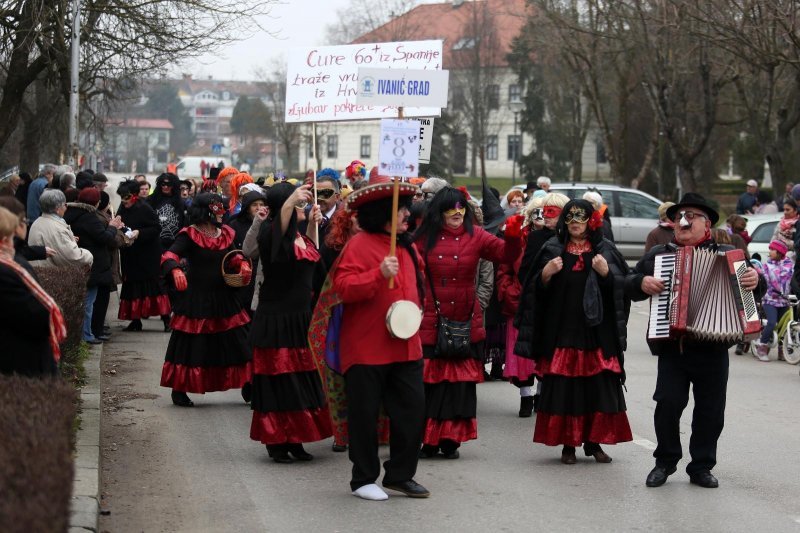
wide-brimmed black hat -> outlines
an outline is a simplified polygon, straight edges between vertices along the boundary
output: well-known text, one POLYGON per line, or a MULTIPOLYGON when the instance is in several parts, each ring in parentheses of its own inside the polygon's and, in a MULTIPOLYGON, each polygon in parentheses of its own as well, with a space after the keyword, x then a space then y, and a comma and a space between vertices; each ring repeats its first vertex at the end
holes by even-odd
POLYGON ((680 202, 668 208, 666 214, 670 220, 674 220, 675 214, 679 212, 682 208, 689 207, 695 207, 707 214, 713 227, 719 220, 719 215, 703 196, 697 193, 686 192, 680 201, 680 202))

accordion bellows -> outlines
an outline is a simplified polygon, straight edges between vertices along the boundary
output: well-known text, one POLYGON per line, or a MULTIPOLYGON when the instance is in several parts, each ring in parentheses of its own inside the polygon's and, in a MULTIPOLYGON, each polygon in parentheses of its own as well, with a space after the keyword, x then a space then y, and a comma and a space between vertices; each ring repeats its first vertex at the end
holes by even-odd
POLYGON ((654 276, 665 280, 665 291, 651 298, 650 320, 648 328, 648 340, 680 339, 685 336, 704 341, 732 342, 743 342, 757 337, 762 329, 753 293, 742 288, 740 279, 749 266, 742 251, 738 249, 720 252, 684 246, 673 253, 656 255, 654 276))

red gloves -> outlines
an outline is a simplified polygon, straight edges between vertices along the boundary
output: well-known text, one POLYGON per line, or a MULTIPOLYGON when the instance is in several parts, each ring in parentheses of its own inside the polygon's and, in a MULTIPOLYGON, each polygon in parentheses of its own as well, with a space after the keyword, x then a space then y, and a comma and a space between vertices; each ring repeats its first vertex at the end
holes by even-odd
POLYGON ((187 289, 188 285, 186 277, 184 273, 181 269, 177 268, 171 271, 171 273, 174 285, 177 291, 184 291, 187 289))
POLYGON ((520 238, 522 235, 522 224, 524 220, 524 216, 520 214, 510 216, 506 221, 506 224, 504 234, 506 238, 520 238))
POLYGON ((242 260, 239 273, 241 274, 243 283, 248 286, 252 278, 252 268, 249 262, 242 260))

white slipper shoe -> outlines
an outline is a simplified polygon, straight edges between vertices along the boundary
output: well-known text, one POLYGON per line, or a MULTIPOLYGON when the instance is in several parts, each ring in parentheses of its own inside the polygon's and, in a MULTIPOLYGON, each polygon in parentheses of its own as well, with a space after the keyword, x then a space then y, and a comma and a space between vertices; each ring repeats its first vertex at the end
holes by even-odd
POLYGON ((359 487, 359 488, 352 492, 353 495, 366 500, 379 501, 383 501, 388 499, 388 495, 377 485, 373 483, 359 487))

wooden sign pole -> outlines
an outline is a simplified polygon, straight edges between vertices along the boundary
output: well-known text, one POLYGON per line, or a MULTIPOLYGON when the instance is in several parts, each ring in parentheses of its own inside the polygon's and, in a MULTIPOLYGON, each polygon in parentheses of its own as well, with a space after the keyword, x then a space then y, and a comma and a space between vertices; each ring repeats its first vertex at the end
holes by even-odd
MULTIPOLYGON (((313 173, 312 179, 313 195, 313 203, 311 211, 308 213, 313 213, 313 206, 317 205, 317 187, 316 176, 318 169, 316 169, 316 145, 317 141, 316 136, 316 122, 311 122, 312 132, 312 157, 313 161, 312 165, 313 173)), ((315 235, 315 244, 318 250, 319 248, 319 226, 315 219, 313 222, 316 228, 315 235)))
MULTIPOLYGON (((402 178, 398 176, 394 177, 392 201, 392 213, 390 239, 390 249, 389 256, 394 257, 396 256, 396 243, 398 219, 399 201, 399 186, 402 178)), ((394 289, 394 277, 392 276, 389 280, 389 289, 394 289)), ((403 107, 398 107, 398 118, 403 119, 403 107)))

